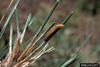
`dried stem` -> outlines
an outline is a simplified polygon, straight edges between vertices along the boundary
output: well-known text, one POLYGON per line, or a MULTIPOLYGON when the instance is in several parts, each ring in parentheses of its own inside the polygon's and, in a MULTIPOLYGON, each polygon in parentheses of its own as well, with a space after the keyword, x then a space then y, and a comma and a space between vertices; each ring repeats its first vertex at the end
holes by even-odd
POLYGON ((45 34, 53 27, 55 23, 54 23, 48 28, 50 29, 47 29, 44 33, 40 35, 40 37, 33 42, 33 40, 30 42, 26 48, 22 53, 18 59, 18 61, 19 61, 24 58, 31 52, 32 52, 32 50, 35 44, 43 37, 44 37, 45 34))

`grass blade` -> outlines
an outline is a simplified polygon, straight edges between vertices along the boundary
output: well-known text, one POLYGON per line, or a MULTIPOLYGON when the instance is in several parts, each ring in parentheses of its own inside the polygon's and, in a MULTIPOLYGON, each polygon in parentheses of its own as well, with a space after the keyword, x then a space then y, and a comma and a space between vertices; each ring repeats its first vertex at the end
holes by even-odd
POLYGON ((33 17, 30 22, 28 26, 29 28, 35 20, 37 18, 33 17))
POLYGON ((10 31, 9 42, 9 54, 13 53, 12 52, 12 42, 13 30, 12 23, 10 27, 10 31))
POLYGON ((61 67, 67 67, 76 60, 77 56, 76 54, 75 56, 74 56, 62 65, 61 67))
POLYGON ((68 22, 68 21, 72 16, 74 12, 75 11, 71 11, 69 15, 66 17, 62 23, 64 24, 68 22))
POLYGON ((19 24, 19 13, 17 8, 16 7, 15 13, 15 17, 17 30, 17 35, 21 34, 20 33, 19 24))
POLYGON ((92 36, 93 32, 88 35, 88 36, 83 42, 80 47, 75 53, 74 57, 73 57, 63 64, 61 67, 66 67, 72 63, 73 63, 74 59, 75 61, 78 55, 79 57, 79 54, 78 54, 83 46, 85 45, 91 36, 92 36))
POLYGON ((16 9, 16 8, 18 5, 20 1, 21 0, 17 0, 17 1, 10 13, 9 16, 8 16, 6 21, 0 33, 0 39, 1 39, 3 35, 8 24, 13 14, 16 9))
POLYGON ((6 11, 1 18, 0 23, 0 25, 5 17, 6 13, 10 8, 14 1, 15 0, 11 0, 11 1, 6 10, 6 11))
POLYGON ((22 53, 18 59, 18 61, 22 60, 22 58, 27 56, 29 53, 31 49, 31 52, 33 48, 36 43, 49 31, 55 24, 54 22, 43 34, 41 34, 39 38, 34 41, 34 37, 32 40, 28 45, 24 51, 22 53))
POLYGON ((7 54, 9 45, 7 45, 7 46, 3 48, 0 52, 0 59, 1 59, 7 54))
POLYGON ((82 48, 83 48, 90 38, 92 36, 93 32, 91 32, 83 42, 79 48, 75 53, 78 54, 82 48))
POLYGON ((43 24, 39 29, 38 31, 34 37, 34 39, 38 36, 44 27, 47 23, 54 11, 58 5, 59 1, 56 1, 56 2, 53 7, 49 14, 47 16, 43 24))
POLYGON ((31 19, 31 14, 29 14, 25 25, 24 28, 23 33, 22 31, 20 42, 22 43, 24 36, 28 26, 31 19))

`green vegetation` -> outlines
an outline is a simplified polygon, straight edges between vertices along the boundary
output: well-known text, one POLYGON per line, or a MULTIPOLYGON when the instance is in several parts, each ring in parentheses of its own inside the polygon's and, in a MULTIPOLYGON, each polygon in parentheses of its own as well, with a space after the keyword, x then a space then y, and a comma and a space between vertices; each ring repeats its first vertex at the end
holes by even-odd
MULTIPOLYGON (((55 12, 57 7, 60 3, 60 0, 55 1, 55 2, 51 10, 48 14, 46 18, 44 20, 42 16, 42 20, 39 18, 33 17, 31 13, 29 13, 27 18, 26 18, 24 26, 22 32, 20 27, 23 27, 20 25, 20 21, 18 5, 20 1, 21 0, 17 0, 14 5, 10 6, 12 7, 10 12, 7 17, 7 18, 4 23, 3 27, 1 28, 0 35, 0 40, 1 38, 0 45, 0 57, 1 61, 0 66, 3 67, 24 67, 22 66, 27 67, 27 66, 36 67, 79 67, 80 63, 85 62, 89 62, 89 58, 90 60, 90 62, 97 62, 98 64, 100 57, 99 53, 100 51, 99 47, 99 43, 96 44, 96 46, 92 45, 91 46, 89 45, 91 42, 91 38, 94 33, 95 32, 90 33, 83 38, 85 39, 81 39, 80 36, 74 34, 69 30, 66 29, 71 29, 71 27, 75 28, 74 27, 71 22, 75 21, 76 19, 74 11, 72 11, 60 22, 55 21, 51 21, 50 19, 55 12), (3 37, 7 35, 5 35, 7 27, 10 29, 9 32, 8 42, 9 43, 5 44, 5 39, 3 42, 3 37), (28 30, 32 29, 32 33, 35 28, 37 32, 33 35, 34 34, 30 35, 30 32, 27 35, 28 30), (15 25, 12 24, 11 20, 13 17, 14 16, 15 21, 15 25), (29 35, 31 36, 27 38, 28 35, 29 35), (64 28, 64 30, 60 30, 63 28, 64 28), (10 28, 8 27, 10 24, 10 28), (38 23, 41 22, 41 24, 38 23), (69 35, 67 36, 67 33, 69 35), (86 49, 86 50, 83 49, 87 48, 86 49), (51 39, 52 37, 52 41, 51 39), (92 56, 89 56, 90 55, 92 56)), ((1 21, 0 23, 2 26, 3 21, 1 21)), ((10 2, 12 3, 13 0, 10 2)))

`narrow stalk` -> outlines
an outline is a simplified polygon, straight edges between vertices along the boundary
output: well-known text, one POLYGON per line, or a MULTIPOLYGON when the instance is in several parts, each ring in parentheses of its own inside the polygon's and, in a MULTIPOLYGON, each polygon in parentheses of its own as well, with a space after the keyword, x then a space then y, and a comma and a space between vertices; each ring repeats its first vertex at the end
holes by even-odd
POLYGON ((10 8, 14 1, 15 0, 11 0, 11 1, 7 8, 5 13, 3 15, 0 20, 0 25, 5 17, 6 13, 10 8))
POLYGON ((12 52, 12 42, 13 30, 12 23, 10 27, 10 32, 9 43, 9 54, 13 53, 12 52))
POLYGON ((15 13, 15 17, 17 30, 17 36, 19 36, 20 32, 20 31, 19 27, 20 29, 19 24, 19 13, 17 8, 16 7, 15 13))
POLYGON ((8 24, 13 14, 16 9, 16 8, 18 5, 20 1, 21 0, 17 0, 17 1, 10 13, 9 16, 8 16, 6 21, 0 33, 0 39, 1 39, 3 35, 8 24))
POLYGON ((76 61, 76 59, 79 55, 79 53, 82 47, 83 49, 84 46, 92 35, 93 33, 94 32, 90 33, 86 39, 84 40, 80 47, 74 54, 72 58, 67 61, 62 65, 60 66, 62 67, 66 67, 70 65, 75 59, 76 61))
POLYGON ((93 32, 91 32, 83 42, 79 48, 79 49, 74 53, 78 55, 78 54, 82 48, 83 48, 90 38, 92 36, 93 32))
MULTIPOLYGON (((25 58, 21 61, 16 64, 16 66, 20 66, 21 64, 24 63, 25 61, 29 61, 29 62, 33 60, 32 58, 31 59, 30 58, 38 48, 36 48, 37 49, 27 56, 26 58, 25 58), (29 59, 30 59, 30 60, 29 59)), ((46 45, 38 53, 36 53, 36 55, 33 58, 35 58, 34 62, 36 59, 39 58, 40 56, 45 53, 46 50, 47 49, 48 45, 46 45)), ((44 45, 45 43, 42 43, 41 45, 44 45)))
POLYGON ((72 62, 76 60, 77 55, 74 56, 63 64, 63 65, 60 66, 62 67, 68 67, 72 62))
POLYGON ((30 57, 39 49, 44 45, 47 43, 45 42, 41 42, 43 43, 39 45, 29 56, 30 57))
POLYGON ((38 39, 33 42, 33 38, 32 40, 28 45, 24 51, 22 53, 18 59, 19 62, 22 58, 23 58, 27 56, 30 52, 31 51, 32 53, 32 50, 35 44, 43 37, 44 37, 44 35, 56 24, 54 23, 48 28, 50 29, 47 29, 44 33, 40 35, 38 39))
POLYGON ((64 24, 68 22, 68 21, 72 16, 74 13, 74 11, 71 11, 69 15, 66 17, 62 23, 64 24))
POLYGON ((20 41, 22 44, 24 36, 27 29, 30 21, 31 19, 31 14, 29 14, 25 25, 24 28, 23 32, 22 32, 20 41))
POLYGON ((46 19, 45 19, 43 24, 39 29, 37 33, 35 34, 34 39, 36 39, 36 38, 40 33, 44 27, 47 23, 54 11, 58 5, 59 1, 56 1, 56 2, 53 7, 49 14, 47 15, 46 19))
POLYGON ((0 55, 0 59, 4 57, 7 53, 8 52, 9 44, 7 44, 7 46, 2 49, 1 48, 0 55))
POLYGON ((29 28, 35 20, 37 18, 33 17, 32 18, 28 26, 29 28))

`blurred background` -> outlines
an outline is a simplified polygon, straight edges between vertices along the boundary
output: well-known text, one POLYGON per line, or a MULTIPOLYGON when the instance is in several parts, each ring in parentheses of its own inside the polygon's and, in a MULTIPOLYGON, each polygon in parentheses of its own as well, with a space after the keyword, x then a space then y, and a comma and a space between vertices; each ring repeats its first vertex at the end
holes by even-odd
MULTIPOLYGON (((34 67, 58 67, 60 66, 72 56, 75 52, 81 45, 81 44, 92 31, 93 33, 91 37, 86 44, 81 50, 79 54, 80 55, 76 61, 70 66, 68 67, 79 67, 80 63, 85 62, 100 62, 100 0, 61 0, 61 3, 60 3, 49 21, 49 22, 44 29, 45 30, 51 23, 55 21, 58 22, 62 22, 62 21, 73 9, 75 12, 73 16, 69 21, 69 23, 65 25, 65 28, 57 33, 49 42, 50 45, 55 47, 56 49, 52 52, 48 54, 44 55, 39 59, 38 60, 34 65, 34 67)), ((46 17, 50 11, 52 7, 55 2, 55 0, 21 0, 19 5, 18 7, 20 15, 20 27, 23 28, 25 20, 26 20, 28 14, 31 13, 32 13, 32 17, 33 16, 36 18, 34 23, 32 25, 29 31, 26 35, 27 35, 26 41, 31 35, 36 33, 37 29, 41 26, 46 17)), ((11 0, 0 0, 0 13, 1 17, 6 11, 6 7, 7 8, 11 0)), ((0 50, 2 50, 2 46, 3 47, 5 46, 1 44, 7 44, 5 43, 9 35, 8 36, 9 30, 8 32, 6 31, 4 36, 0 42, 0 50)))

